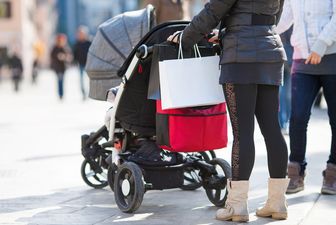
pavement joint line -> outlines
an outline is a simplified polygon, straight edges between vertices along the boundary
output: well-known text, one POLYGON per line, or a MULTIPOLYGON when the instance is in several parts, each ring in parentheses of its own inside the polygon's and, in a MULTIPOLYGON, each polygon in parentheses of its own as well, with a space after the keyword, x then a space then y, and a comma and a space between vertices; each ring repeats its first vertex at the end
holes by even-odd
POLYGON ((69 153, 65 154, 61 154, 49 155, 38 156, 27 158, 22 159, 19 161, 23 162, 38 161, 42 160, 46 160, 58 158, 62 158, 73 157, 78 156, 78 153, 69 153))
POLYGON ((114 215, 115 214, 108 216, 108 217, 94 223, 91 225, 95 225, 101 223, 105 223, 103 222, 113 217, 114 215))
POLYGON ((81 199, 87 197, 85 196, 77 196, 79 197, 75 197, 67 200, 63 202, 61 202, 58 204, 65 205, 66 205, 66 203, 76 200, 81 199))
MULTIPOLYGON (((84 206, 80 207, 77 209, 71 211, 71 215, 73 213, 76 213, 86 208, 88 208, 88 206, 84 206)), ((57 206, 64 207, 70 207, 70 208, 75 206, 70 204, 64 204, 60 203, 58 204, 57 205, 57 206)))
POLYGON ((302 218, 298 224, 299 225, 304 225, 305 222, 307 218, 309 218, 310 213, 312 212, 315 206, 319 200, 321 196, 321 193, 319 193, 318 196, 314 202, 314 203, 311 208, 310 208, 306 214, 306 216, 302 217, 302 218))
MULTIPOLYGON (((74 213, 75 213, 85 209, 85 208, 89 208, 86 206, 84 206, 80 208, 73 211, 71 212, 74 213)), ((70 206, 71 208, 71 205, 67 205, 65 206, 70 206)))

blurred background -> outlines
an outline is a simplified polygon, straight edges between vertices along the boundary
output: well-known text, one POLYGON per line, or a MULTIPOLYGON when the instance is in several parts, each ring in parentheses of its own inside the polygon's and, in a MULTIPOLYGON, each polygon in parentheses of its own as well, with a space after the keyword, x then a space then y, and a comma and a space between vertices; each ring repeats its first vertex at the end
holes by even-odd
MULTIPOLYGON (((89 80, 87 74, 81 75, 82 70, 81 57, 76 60, 76 46, 81 36, 85 36, 80 49, 85 53, 88 42, 92 41, 100 24, 112 17, 124 12, 143 8, 145 3, 137 0, 0 0, 0 225, 1 221, 1 214, 7 210, 2 207, 5 203, 1 199, 14 198, 14 203, 23 199, 19 197, 39 194, 53 193, 58 190, 76 187, 86 190, 87 188, 80 175, 80 166, 83 160, 81 153, 81 135, 95 131, 104 125, 105 112, 112 106, 109 102, 92 100, 88 97, 89 80), (65 65, 53 64, 52 56, 56 46, 58 58, 63 60, 65 65), (82 30, 85 35, 79 35, 78 31, 81 26, 82 30), (67 57, 68 51, 71 57, 67 57), (59 89, 62 82, 62 90, 59 89)), ((188 19, 202 8, 205 0, 171 0, 186 3, 184 19, 188 19)))
MULTIPOLYGON (((194 204, 191 209, 185 206, 187 193, 174 190, 174 199, 171 191, 160 193, 155 192, 146 198, 147 212, 155 208, 156 213, 144 213, 138 218, 121 214, 114 202, 113 194, 108 188, 101 190, 94 190, 85 184, 80 175, 81 165, 84 159, 81 153, 81 135, 97 131, 103 125, 106 112, 112 105, 107 102, 87 99, 89 83, 88 78, 82 71, 81 57, 76 60, 76 45, 80 39, 83 52, 96 33, 98 25, 112 17, 121 13, 142 8, 145 0, 0 0, 0 224, 12 225, 61 224, 111 224, 111 221, 120 224, 129 224, 136 220, 143 220, 142 224, 149 224, 146 217, 153 217, 152 224, 159 224, 163 218, 174 218, 182 224, 191 224, 189 217, 204 225, 210 216, 212 225, 213 220, 208 207, 209 203, 203 190, 198 192, 189 192, 189 202, 194 204), (53 68, 52 56, 56 46, 61 53, 57 54, 64 64, 60 70, 53 68), (176 213, 187 209, 186 220, 176 217, 176 213), (85 28, 80 35, 79 28, 85 28), (107 223, 99 223, 105 219, 107 223), (167 213, 169 207, 173 210, 167 213), (199 213, 204 212, 207 216, 199 213)), ((322 180, 322 161, 327 157, 331 135, 328 123, 325 103, 322 97, 322 107, 314 112, 307 144, 309 155, 315 161, 310 166, 308 189, 300 196, 294 196, 301 204, 294 204, 293 214, 299 222, 295 223, 291 220, 287 224, 300 224, 303 216, 313 205, 324 210, 323 216, 331 213, 319 204, 315 204, 322 180), (308 195, 308 200, 302 196, 308 195), (302 202, 307 202, 304 208, 302 202)), ((267 170, 265 170, 266 151, 263 137, 256 126, 255 140, 258 147, 254 172, 253 195, 253 207, 255 208, 265 194, 266 186, 267 170)), ((206 0, 170 0, 176 3, 183 3, 183 19, 188 20, 201 10, 206 0)), ((229 145, 227 149, 216 151, 217 156, 230 161, 231 132, 229 132, 229 145)))
MULTIPOLYGON (((37 60, 41 68, 47 68, 49 65, 49 53, 54 42, 54 38, 57 33, 63 33, 67 35, 70 47, 73 46, 76 40, 76 31, 79 26, 83 25, 87 27, 91 38, 95 33, 98 25, 110 18, 122 12, 139 9, 143 4, 142 0, 40 0, 0 0, 0 63, 2 66, 0 74, 1 78, 5 78, 9 76, 6 63, 11 55, 16 52, 22 60, 23 68, 23 78, 28 78, 32 74, 34 60, 37 60)), ((188 4, 189 12, 185 14, 186 19, 190 19, 190 17, 200 10, 205 0, 185 0, 188 4)))

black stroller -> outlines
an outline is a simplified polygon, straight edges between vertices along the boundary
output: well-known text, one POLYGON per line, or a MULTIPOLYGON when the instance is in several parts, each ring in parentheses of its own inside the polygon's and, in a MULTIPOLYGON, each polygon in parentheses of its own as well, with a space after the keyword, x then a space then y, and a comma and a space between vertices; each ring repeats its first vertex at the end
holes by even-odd
MULTIPOLYGON (((217 206, 224 206, 226 199, 226 187, 227 179, 231 177, 231 167, 225 160, 216 158, 214 151, 206 151, 190 153, 171 152, 160 148, 156 143, 156 102, 147 98, 147 93, 152 61, 151 53, 154 45, 165 41, 170 34, 183 29, 189 23, 181 21, 165 23, 150 29, 153 25, 153 8, 149 5, 146 9, 138 11, 137 16, 148 22, 149 30, 133 48, 131 47, 128 56, 114 73, 109 73, 111 80, 117 80, 116 73, 122 80, 117 92, 113 89, 107 90, 112 87, 107 78, 101 79, 104 84, 98 85, 106 99, 90 96, 100 100, 106 100, 107 96, 113 96, 114 100, 113 106, 110 110, 109 124, 88 135, 82 135, 82 154, 84 158, 81 169, 82 178, 90 186, 97 188, 102 188, 109 185, 114 192, 116 203, 121 211, 129 213, 135 211, 140 207, 145 192, 149 190, 160 190, 174 188, 180 188, 186 190, 193 190, 203 186, 210 201, 217 206)), ((123 55, 113 42, 107 41, 109 45, 117 51, 119 55, 123 55)), ((96 84, 99 76, 95 74, 89 80, 96 84)), ((128 13, 122 17, 116 18, 126 21, 128 13)), ((99 29, 102 37, 107 38, 103 30, 99 29)), ((116 19, 112 19, 111 23, 119 23, 116 19)), ((93 50, 92 47, 89 52, 89 60, 93 50)), ((96 87, 90 87, 90 94, 96 87)), ((130 20, 135 20, 133 16, 130 20)), ((103 60, 105 65, 107 60, 103 60)))

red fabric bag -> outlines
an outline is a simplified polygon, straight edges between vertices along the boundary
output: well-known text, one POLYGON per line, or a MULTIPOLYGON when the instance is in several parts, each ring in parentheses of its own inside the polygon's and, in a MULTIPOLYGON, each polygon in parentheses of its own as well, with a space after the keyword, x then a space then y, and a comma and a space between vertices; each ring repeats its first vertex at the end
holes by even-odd
POLYGON ((218 149, 226 147, 228 139, 227 132, 227 121, 226 104, 222 103, 217 105, 205 107, 201 107, 185 108, 162 110, 161 105, 161 101, 157 101, 156 124, 156 132, 157 144, 161 146, 164 149, 177 152, 187 152, 204 151, 218 149))

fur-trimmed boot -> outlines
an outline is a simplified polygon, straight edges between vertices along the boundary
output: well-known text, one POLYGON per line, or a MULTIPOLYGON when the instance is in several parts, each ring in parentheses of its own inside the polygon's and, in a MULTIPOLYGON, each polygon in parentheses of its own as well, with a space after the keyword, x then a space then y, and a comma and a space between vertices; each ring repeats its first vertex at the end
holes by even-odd
POLYGON ((228 195, 225 206, 224 208, 217 210, 216 217, 216 219, 225 221, 230 220, 234 221, 235 222, 245 222, 249 221, 248 204, 248 199, 249 181, 228 181, 227 189, 228 191, 228 195))
POLYGON ((289 179, 285 178, 269 178, 268 187, 268 198, 266 203, 265 206, 260 209, 256 210, 256 215, 262 217, 271 217, 274 219, 280 220, 287 219, 287 204, 285 194, 287 187, 289 183, 289 179))
POLYGON ((323 181, 323 185, 321 191, 322 194, 327 194, 336 195, 336 164, 329 163, 328 162, 327 167, 323 172, 323 177, 324 177, 323 181))
POLYGON ((297 162, 290 162, 289 161, 287 170, 288 172, 288 177, 290 180, 286 193, 289 194, 296 193, 300 191, 304 190, 304 179, 306 175, 305 168, 304 168, 297 162))

